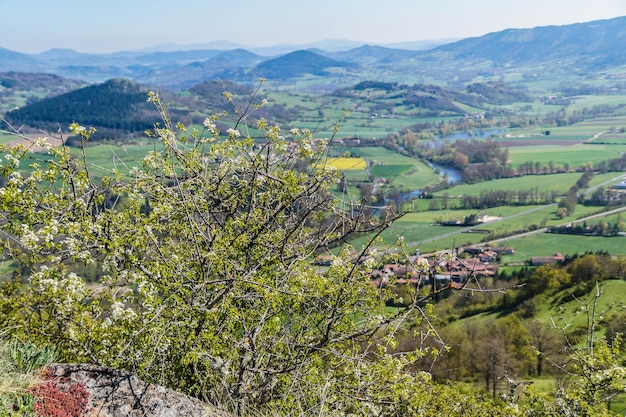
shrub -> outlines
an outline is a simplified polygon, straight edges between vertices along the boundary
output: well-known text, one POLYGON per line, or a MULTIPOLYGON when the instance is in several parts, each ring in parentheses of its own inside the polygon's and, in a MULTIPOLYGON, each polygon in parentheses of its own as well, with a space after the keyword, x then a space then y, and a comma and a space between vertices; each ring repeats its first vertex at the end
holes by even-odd
MULTIPOLYGON (((416 389, 418 381, 404 370, 421 351, 389 355, 385 351, 402 319, 420 320, 413 302, 405 309, 390 313, 384 306, 390 290, 372 287, 360 265, 368 246, 355 258, 349 246, 334 254, 330 250, 356 233, 383 230, 392 219, 380 220, 367 216, 359 202, 354 202, 349 212, 338 206, 330 191, 338 178, 336 170, 326 165, 327 143, 313 141, 311 131, 292 130, 285 139, 278 128, 261 120, 256 127, 266 135, 263 143, 239 135, 239 124, 223 134, 216 129, 215 118, 206 119, 203 131, 191 130, 180 124, 174 127, 162 102, 155 93, 149 96, 164 118, 150 133, 157 149, 125 170, 114 170, 102 178, 94 178, 84 154, 75 157, 67 147, 54 147, 42 140, 50 155, 37 157, 26 177, 17 168, 31 156, 26 147, 4 148, 7 154, 0 170, 9 180, 0 191, 0 210, 8 220, 0 228, 12 238, 8 245, 11 256, 30 272, 30 288, 10 307, 17 324, 13 332, 40 345, 54 339, 66 360, 93 362, 133 372, 141 377, 244 413, 251 407, 273 407, 284 411, 299 408, 338 413, 375 407, 381 411, 397 409, 394 399, 416 389), (88 287, 75 266, 99 264, 105 276, 98 285, 88 287), (308 262, 322 252, 332 257, 331 264, 322 274, 308 262)), ((72 132, 87 143, 94 130, 72 124, 72 132)), ((37 390, 56 390, 52 382, 37 390)), ((240 110, 242 124, 250 111, 240 110)))

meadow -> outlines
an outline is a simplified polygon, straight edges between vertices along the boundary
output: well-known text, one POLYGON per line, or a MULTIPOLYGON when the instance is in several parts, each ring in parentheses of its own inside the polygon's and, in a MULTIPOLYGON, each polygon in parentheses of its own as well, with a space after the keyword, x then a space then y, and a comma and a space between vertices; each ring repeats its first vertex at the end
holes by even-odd
POLYGON ((527 260, 534 256, 549 256, 556 252, 566 255, 582 254, 586 252, 592 252, 605 251, 614 256, 626 256, 626 238, 618 237, 578 236, 543 233, 519 238, 508 239, 500 244, 514 247, 516 252, 514 255, 507 255, 502 258, 503 263, 522 262, 527 260))
POLYGON ((527 161, 537 162, 546 167, 549 163, 562 166, 567 163, 572 167, 576 167, 589 163, 593 164, 603 160, 608 160, 620 157, 623 152, 626 151, 626 145, 608 145, 598 144, 582 143, 568 146, 558 145, 547 145, 525 146, 513 147, 509 148, 509 156, 512 166, 518 167, 523 163, 527 161))
MULTIPOLYGON (((556 205, 540 206, 499 207, 482 210, 427 210, 433 200, 441 200, 446 193, 450 209, 458 205, 457 195, 479 195, 484 191, 503 190, 513 191, 535 189, 540 193, 554 193, 562 196, 581 177, 579 172, 547 175, 530 175, 516 178, 502 179, 472 184, 462 184, 434 193, 434 199, 417 199, 402 207, 407 213, 382 234, 385 244, 390 246, 401 236, 411 251, 418 248, 423 252, 431 252, 471 244, 480 244, 490 236, 501 236, 531 227, 559 225, 596 212, 600 208, 578 205, 573 215, 562 220, 556 217, 556 205), (437 222, 463 218, 473 214, 482 214, 499 217, 503 220, 475 227, 490 233, 460 233, 460 228, 437 226, 437 222)), ((370 175, 383 179, 387 184, 405 192, 436 184, 441 178, 431 168, 417 160, 380 147, 360 147, 351 150, 360 156, 331 158, 328 162, 344 172, 348 181, 367 181, 370 175)), ((626 254, 624 242, 618 238, 586 237, 542 234, 507 241, 506 245, 516 247, 516 254, 505 258, 504 263, 526 261, 532 256, 546 255, 546 248, 558 248, 563 254, 572 254, 587 250, 607 250, 612 254, 626 254)), ((158 150, 160 146, 144 143, 135 143, 122 146, 100 144, 86 148, 86 153, 94 166, 96 175, 104 175, 114 168, 125 170, 140 163, 142 157, 149 150, 158 150)), ((605 183, 618 182, 622 174, 616 173, 596 174, 589 183, 591 187, 605 183)), ((351 185, 348 190, 352 198, 358 199, 359 190, 351 185)), ((362 237, 351 242, 357 247, 364 245, 368 238, 362 237)), ((615 215, 602 221, 615 221, 615 215)))
MULTIPOLYGON (((417 159, 402 155, 382 147, 360 147, 349 149, 354 153, 367 160, 370 166, 369 173, 374 176, 385 180, 388 185, 395 188, 406 191, 418 190, 430 185, 437 184, 440 180, 440 176, 433 171, 430 167, 417 159)), ((337 151, 341 152, 343 148, 338 148, 337 151)))

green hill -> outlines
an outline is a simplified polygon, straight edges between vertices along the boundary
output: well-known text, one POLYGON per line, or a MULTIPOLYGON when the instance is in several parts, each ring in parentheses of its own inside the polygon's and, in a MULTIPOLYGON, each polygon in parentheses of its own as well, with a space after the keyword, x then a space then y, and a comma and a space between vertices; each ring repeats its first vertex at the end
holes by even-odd
POLYGON ((254 69, 254 73, 271 80, 272 79, 286 79, 293 78, 307 74, 322 76, 328 74, 328 69, 336 67, 347 69, 353 67, 353 64, 337 61, 315 53, 301 50, 289 53, 274 59, 267 60, 257 65, 254 69))
MULTIPOLYGON (((5 118, 16 127, 22 125, 46 131, 56 131, 59 124, 63 129, 75 121, 85 125, 96 127, 99 133, 95 139, 118 137, 130 133, 142 132, 152 127, 154 120, 158 120, 158 114, 152 105, 146 102, 148 88, 124 79, 113 79, 103 83, 86 87, 50 98, 45 99, 6 113, 5 118)), ((177 119, 184 115, 177 111, 177 119)))

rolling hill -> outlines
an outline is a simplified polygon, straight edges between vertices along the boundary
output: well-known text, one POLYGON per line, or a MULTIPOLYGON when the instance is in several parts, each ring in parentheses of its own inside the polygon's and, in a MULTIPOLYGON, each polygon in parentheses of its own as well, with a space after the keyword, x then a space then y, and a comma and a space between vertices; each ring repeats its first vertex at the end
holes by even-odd
POLYGON ((198 61, 194 61, 186 65, 164 70, 158 69, 139 77, 135 78, 135 81, 146 84, 177 88, 186 88, 208 80, 238 78, 232 74, 249 70, 264 59, 260 56, 243 49, 233 49, 235 50, 224 51, 205 60, 198 61))

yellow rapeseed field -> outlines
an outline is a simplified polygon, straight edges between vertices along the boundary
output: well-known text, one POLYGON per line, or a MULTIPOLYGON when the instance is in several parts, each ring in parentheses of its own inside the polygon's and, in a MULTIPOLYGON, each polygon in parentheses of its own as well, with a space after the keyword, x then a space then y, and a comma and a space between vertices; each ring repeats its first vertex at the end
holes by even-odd
POLYGON ((354 170, 365 170, 367 167, 367 163, 365 159, 361 158, 340 157, 336 158, 330 158, 326 164, 332 166, 341 171, 354 170))

